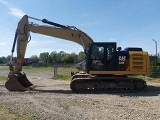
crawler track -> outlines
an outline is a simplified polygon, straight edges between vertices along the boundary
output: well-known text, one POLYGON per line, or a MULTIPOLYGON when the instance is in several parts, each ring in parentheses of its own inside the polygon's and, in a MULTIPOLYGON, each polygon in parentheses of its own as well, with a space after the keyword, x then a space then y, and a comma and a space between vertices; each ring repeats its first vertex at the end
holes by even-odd
POLYGON ((141 90, 145 89, 146 85, 146 82, 142 79, 136 78, 132 78, 125 76, 120 75, 104 76, 93 76, 86 74, 77 74, 79 75, 74 75, 71 82, 70 87, 73 91, 96 90, 117 90, 124 91, 137 90, 141 90))

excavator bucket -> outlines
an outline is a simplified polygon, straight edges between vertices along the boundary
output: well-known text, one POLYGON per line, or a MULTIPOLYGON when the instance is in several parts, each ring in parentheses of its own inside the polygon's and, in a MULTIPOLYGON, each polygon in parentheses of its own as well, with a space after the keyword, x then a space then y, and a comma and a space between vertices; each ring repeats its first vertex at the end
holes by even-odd
POLYGON ((18 75, 14 74, 12 75, 11 76, 10 74, 9 79, 5 84, 6 89, 8 89, 10 91, 23 91, 30 90, 34 88, 35 88, 35 84, 34 86, 27 78, 25 74, 18 75))

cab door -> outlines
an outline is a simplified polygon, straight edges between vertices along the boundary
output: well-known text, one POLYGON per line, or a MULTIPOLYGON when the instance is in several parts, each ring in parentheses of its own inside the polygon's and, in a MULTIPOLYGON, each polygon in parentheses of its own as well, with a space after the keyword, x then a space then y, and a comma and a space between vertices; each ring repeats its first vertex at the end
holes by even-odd
POLYGON ((100 70, 98 71, 105 70, 109 70, 109 66, 108 65, 112 59, 116 50, 116 44, 114 41, 113 43, 109 42, 110 43, 96 43, 92 44, 90 51, 90 53, 88 59, 88 66, 89 70, 96 70, 94 71, 100 70))

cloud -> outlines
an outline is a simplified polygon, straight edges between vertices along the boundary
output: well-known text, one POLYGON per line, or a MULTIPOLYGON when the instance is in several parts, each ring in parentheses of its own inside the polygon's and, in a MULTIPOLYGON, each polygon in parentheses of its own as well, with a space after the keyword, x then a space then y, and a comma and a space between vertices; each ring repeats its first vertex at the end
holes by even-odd
POLYGON ((0 42, 0 46, 4 46, 7 45, 5 42, 0 42))
POLYGON ((79 27, 83 27, 95 25, 99 23, 100 22, 96 21, 94 22, 87 23, 81 24, 80 23, 79 27))
POLYGON ((8 13, 16 17, 21 18, 25 15, 25 11, 24 13, 21 9, 17 8, 14 8, 10 7, 9 8, 10 11, 8 13))
POLYGON ((18 18, 22 18, 25 14, 25 12, 21 9, 16 7, 12 7, 14 6, 12 5, 5 0, 0 0, 0 4, 2 4, 6 6, 9 10, 8 14, 9 14, 18 18))
POLYGON ((5 5, 9 3, 5 0, 0 0, 0 3, 5 5))

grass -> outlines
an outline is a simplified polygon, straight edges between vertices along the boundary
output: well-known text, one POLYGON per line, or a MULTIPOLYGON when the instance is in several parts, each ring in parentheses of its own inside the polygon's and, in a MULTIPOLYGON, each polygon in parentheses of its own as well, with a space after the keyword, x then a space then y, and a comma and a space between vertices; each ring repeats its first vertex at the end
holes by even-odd
POLYGON ((8 77, 4 76, 0 76, 0 81, 7 81, 8 79, 8 77))
POLYGON ((56 77, 52 77, 52 79, 57 80, 71 80, 71 76, 59 75, 54 76, 56 77))
MULTIPOLYGON (((71 72, 77 72, 77 69, 73 67, 59 67, 57 68, 57 72, 56 76, 51 77, 53 78, 51 79, 58 80, 71 80, 71 72)), ((53 72, 53 76, 54 75, 54 68, 52 67, 36 67, 28 66, 24 66, 23 69, 23 71, 46 71, 53 72)))
POLYGON ((10 110, 6 105, 0 105, 0 120, 30 120, 33 118, 31 116, 27 115, 14 111, 10 110))
POLYGON ((155 79, 151 78, 145 78, 144 80, 147 82, 160 83, 160 78, 155 78, 157 79, 153 78, 155 79))
MULTIPOLYGON (((73 67, 58 67, 57 70, 57 74, 54 78, 54 68, 52 67, 37 67, 27 66, 23 66, 23 70, 21 71, 26 72, 33 72, 31 71, 38 72, 44 72, 42 71, 47 72, 53 72, 53 78, 51 75, 52 79, 57 80, 71 80, 71 72, 77 72, 77 69, 73 67)), ((8 80, 8 77, 2 76, 0 76, 0 81, 4 81, 8 80)), ((8 66, 6 66, 2 68, 1 66, 0 70, 8 70, 8 66)))
POLYGON ((147 77, 142 75, 138 75, 136 76, 132 76, 130 77, 134 77, 142 79, 146 81, 147 82, 156 83, 160 83, 160 78, 155 78, 147 77))
POLYGON ((54 77, 53 75, 52 79, 57 80, 71 80, 71 72, 76 72, 77 70, 76 69, 72 67, 68 68, 58 67, 57 70, 57 75, 54 77))
MULTIPOLYGON (((53 75, 52 79, 57 80, 71 80, 71 72, 77 72, 77 69, 73 67, 58 67, 57 70, 57 75, 54 77, 53 75)), ((24 71, 29 71, 33 72, 31 71, 37 72, 35 71, 39 72, 44 71, 53 72, 54 75, 54 68, 52 67, 37 67, 27 66, 23 66, 23 71, 26 72, 24 71)), ((160 83, 160 78, 153 78, 147 77, 140 75, 136 75, 138 76, 130 76, 133 77, 137 77, 143 79, 147 82, 153 82, 160 83)), ((7 80, 8 78, 4 76, 0 76, 0 81, 7 80)), ((8 67, 4 66, 0 68, 0 70, 8 70, 8 67)))
POLYGON ((23 68, 23 71, 53 71, 53 67, 37 67, 27 66, 23 66, 22 70, 23 68))

